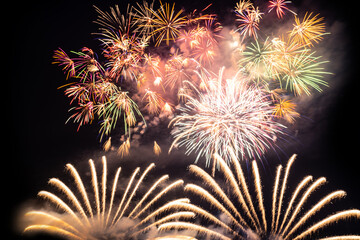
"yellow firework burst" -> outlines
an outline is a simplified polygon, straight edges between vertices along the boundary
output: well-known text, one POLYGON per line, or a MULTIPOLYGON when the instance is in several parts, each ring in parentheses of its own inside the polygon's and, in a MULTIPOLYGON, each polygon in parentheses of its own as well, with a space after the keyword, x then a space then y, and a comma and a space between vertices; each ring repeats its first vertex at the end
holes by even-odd
POLYGON ((185 17, 181 16, 183 9, 175 13, 175 2, 171 7, 169 3, 165 3, 163 4, 160 0, 161 8, 157 11, 151 10, 154 17, 153 21, 149 24, 154 29, 150 34, 156 36, 156 42, 155 46, 159 46, 162 41, 165 41, 168 46, 169 42, 175 40, 179 34, 179 29, 185 25, 185 17))

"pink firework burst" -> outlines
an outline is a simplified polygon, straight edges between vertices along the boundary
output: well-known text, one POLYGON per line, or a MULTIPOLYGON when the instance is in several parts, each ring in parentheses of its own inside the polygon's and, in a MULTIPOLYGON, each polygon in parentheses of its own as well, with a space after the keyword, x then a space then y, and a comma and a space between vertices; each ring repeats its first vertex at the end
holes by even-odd
POLYGON ((285 14, 285 10, 289 11, 295 15, 296 15, 296 13, 292 11, 288 8, 287 9, 286 4, 291 3, 291 1, 279 0, 270 0, 269 3, 269 7, 268 5, 269 11, 267 12, 271 12, 274 8, 276 11, 277 17, 280 19, 282 19, 285 14))

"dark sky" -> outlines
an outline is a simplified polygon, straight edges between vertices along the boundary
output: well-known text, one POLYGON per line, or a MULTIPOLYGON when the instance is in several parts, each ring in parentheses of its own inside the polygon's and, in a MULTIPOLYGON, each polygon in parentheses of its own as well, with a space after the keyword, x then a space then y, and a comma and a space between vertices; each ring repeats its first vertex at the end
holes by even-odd
MULTIPOLYGON (((93 22, 96 18, 93 4, 105 10, 116 4, 122 4, 124 9, 128 1, 82 1, 48 1, 41 3, 31 1, 15 3, 3 9, 3 14, 9 10, 9 14, 3 22, 3 33, 5 53, 4 59, 10 59, 9 64, 3 71, 7 73, 2 81, 10 84, 11 96, 9 111, 3 112, 4 121, 11 121, 11 135, 3 139, 10 143, 12 154, 3 159, 3 185, 6 191, 2 196, 9 202, 4 206, 8 232, 14 232, 14 222, 20 208, 30 199, 34 199, 38 191, 44 188, 48 179, 63 172, 63 166, 69 162, 85 161, 89 158, 101 155, 97 137, 97 127, 87 126, 76 132, 76 124, 64 124, 69 115, 69 102, 58 87, 65 83, 64 76, 58 67, 51 64, 53 51, 59 47, 66 51, 78 50, 84 46, 98 50, 99 43, 92 34, 98 28, 93 22), (4 119, 10 115, 10 119, 4 119)), ((358 66, 355 44, 359 43, 355 38, 357 21, 352 19, 356 17, 355 7, 351 3, 341 4, 337 1, 293 1, 295 6, 319 12, 326 20, 328 26, 338 34, 327 36, 327 42, 320 51, 325 56, 329 56, 335 74, 331 76, 330 88, 317 95, 303 106, 305 117, 298 122, 299 136, 289 149, 283 149, 289 157, 294 152, 299 154, 296 167, 299 177, 311 174, 318 177, 325 176, 329 181, 330 190, 344 189, 348 194, 343 207, 360 208, 359 151, 360 143, 359 116, 359 87, 358 66)), ((225 20, 236 1, 225 0, 214 2, 213 11, 225 20)), ((176 5, 191 9, 205 7, 210 1, 179 1, 176 5)), ((282 157, 269 164, 270 172, 274 172, 275 166, 281 162, 286 162, 286 158, 282 157)), ((167 168, 170 173, 174 172, 174 167, 169 163, 167 168)), ((7 99, 3 99, 4 105, 8 106, 7 99)), ((7 122, 2 129, 6 132, 7 122)), ((13 234, 12 238, 20 237, 13 234)))

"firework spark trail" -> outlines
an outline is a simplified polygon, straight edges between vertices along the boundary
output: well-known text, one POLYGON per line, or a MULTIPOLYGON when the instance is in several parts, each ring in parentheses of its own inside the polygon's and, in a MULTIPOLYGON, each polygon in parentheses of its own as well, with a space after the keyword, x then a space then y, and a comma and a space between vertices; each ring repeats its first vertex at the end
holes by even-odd
POLYGON ((164 100, 159 94, 154 91, 147 89, 143 99, 146 98, 147 105, 145 106, 150 114, 158 114, 165 103, 164 104, 164 100))
POLYGON ((178 221, 180 222, 170 222, 162 224, 159 227, 160 231, 162 231, 172 229, 187 229, 194 230, 202 234, 205 234, 209 236, 215 237, 219 239, 227 240, 231 240, 231 238, 226 237, 221 234, 217 233, 217 232, 198 225, 186 222, 182 222, 178 221))
MULTIPOLYGON (((51 178, 48 183, 62 193, 61 197, 46 191, 40 191, 38 195, 56 206, 61 212, 43 211, 30 211, 26 213, 24 217, 29 220, 29 225, 23 230, 26 232, 42 232, 54 235, 58 235, 68 239, 92 239, 112 237, 127 236, 131 239, 138 236, 145 236, 148 231, 159 225, 181 217, 185 219, 190 217, 194 217, 194 213, 188 210, 180 214, 174 213, 168 210, 171 203, 179 203, 185 201, 182 199, 177 199, 169 202, 159 207, 167 210, 165 215, 164 211, 150 210, 149 207, 157 204, 168 192, 173 190, 182 186, 183 180, 176 181, 163 188, 160 192, 157 192, 158 186, 168 179, 167 175, 160 177, 149 189, 145 195, 141 196, 138 203, 133 206, 135 195, 139 193, 140 186, 144 184, 144 180, 149 173, 156 165, 150 164, 137 180, 136 177, 140 170, 138 167, 132 174, 115 213, 114 209, 117 192, 118 184, 121 168, 117 169, 112 185, 109 202, 107 193, 108 171, 106 158, 102 157, 102 172, 99 181, 94 161, 89 160, 91 180, 91 188, 92 192, 88 192, 84 187, 84 183, 77 171, 71 164, 67 164, 65 168, 69 170, 80 197, 76 197, 76 191, 73 192, 70 188, 57 178, 51 178), (135 222, 127 229, 122 229, 123 221, 129 221, 131 220, 135 222), (151 195, 153 198, 145 206, 141 207, 151 195), (144 213, 148 213, 147 217, 141 217, 144 213), (90 200, 91 194, 94 194, 94 199, 90 200), (156 217, 157 223, 151 222, 156 217)), ((177 206, 172 209, 177 212, 177 206)), ((184 235, 184 240, 188 237, 184 235)))
POLYGON ((124 157, 129 155, 130 143, 129 137, 128 139, 121 144, 118 149, 117 153, 121 158, 125 158, 124 157))
POLYGON ((275 230, 277 229, 279 220, 280 219, 280 215, 282 206, 282 202, 286 188, 287 184, 287 181, 289 174, 290 169, 296 157, 296 155, 293 155, 289 160, 287 164, 284 177, 283 182, 281 189, 281 191, 279 197, 279 203, 277 209, 278 210, 276 214, 277 214, 276 222, 275 226, 275 230))
MULTIPOLYGON (((231 161, 233 169, 232 171, 225 161, 217 154, 214 155, 220 165, 219 173, 224 181, 220 183, 220 179, 215 179, 203 170, 194 165, 190 166, 189 171, 202 180, 204 184, 209 191, 200 186, 190 183, 185 186, 185 190, 195 194, 208 203, 219 212, 227 217, 220 224, 212 219, 217 219, 215 215, 209 217, 206 210, 204 216, 201 211, 194 211, 201 218, 205 220, 211 225, 222 229, 221 234, 218 238, 242 239, 251 232, 254 237, 288 239, 302 239, 336 222, 350 218, 360 219, 360 210, 356 209, 345 210, 330 215, 324 218, 311 223, 310 220, 314 216, 322 209, 330 204, 337 199, 343 198, 346 194, 343 190, 338 190, 330 193, 321 199, 308 210, 304 209, 305 202, 309 200, 312 193, 327 181, 324 177, 319 178, 311 184, 312 176, 307 176, 302 179, 296 187, 294 191, 287 194, 288 184, 288 179, 290 176, 290 170, 294 162, 296 154, 291 157, 284 171, 281 165, 277 167, 272 196, 272 202, 271 217, 267 218, 263 202, 266 198, 263 193, 259 170, 255 161, 252 162, 252 171, 254 188, 255 192, 253 196, 257 202, 255 214, 253 214, 250 206, 246 207, 241 207, 243 204, 231 182, 234 180, 237 184, 242 193, 246 196, 246 190, 240 187, 242 183, 240 171, 241 167, 239 161, 231 161), (257 221, 253 221, 249 215, 256 216, 261 216, 261 221, 259 226, 257 221), (269 225, 266 223, 267 219, 272 219, 269 225), (284 200, 289 198, 289 202, 285 204, 284 200), (241 216, 246 216, 246 218, 241 218, 241 216), (223 227, 225 223, 228 227, 223 227), (232 209, 235 205, 236 209, 232 209)), ((340 235, 338 236, 330 236, 322 239, 360 239, 359 235, 340 235)), ((177 222, 172 223, 168 222, 165 226, 172 227, 176 227, 177 222)), ((197 229, 192 225, 187 226, 189 229, 197 229)), ((183 208, 179 206, 180 209, 188 210, 188 206, 183 208)), ((187 202, 186 206, 193 205, 193 204, 187 202)), ((247 201, 246 205, 251 205, 247 201)), ((206 233, 199 229, 198 231, 206 233)))
POLYGON ((159 237, 151 239, 152 240, 197 240, 197 238, 192 237, 188 236, 190 237, 179 235, 169 235, 165 237, 159 237))
POLYGON ((154 141, 154 145, 153 150, 155 155, 159 156, 161 152, 161 148, 160 147, 157 143, 158 142, 154 141))

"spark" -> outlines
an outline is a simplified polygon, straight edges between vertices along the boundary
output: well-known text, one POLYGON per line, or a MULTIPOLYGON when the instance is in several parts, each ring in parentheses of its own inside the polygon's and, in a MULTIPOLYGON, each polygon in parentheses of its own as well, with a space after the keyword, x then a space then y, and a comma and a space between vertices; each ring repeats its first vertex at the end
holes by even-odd
POLYGON ((169 103, 166 102, 164 105, 163 109, 162 110, 163 112, 169 115, 170 113, 171 115, 173 111, 172 108, 169 103))
POLYGON ((161 84, 162 80, 162 78, 160 77, 156 77, 154 81, 154 85, 157 86, 159 86, 161 84))

